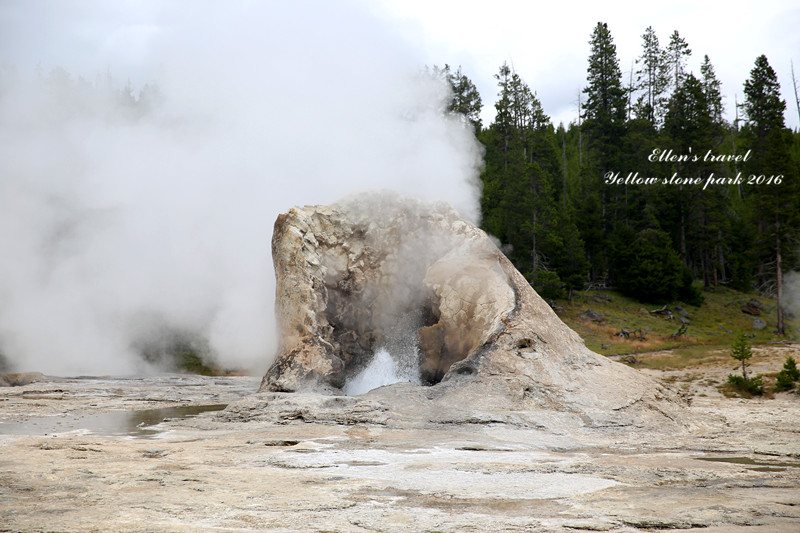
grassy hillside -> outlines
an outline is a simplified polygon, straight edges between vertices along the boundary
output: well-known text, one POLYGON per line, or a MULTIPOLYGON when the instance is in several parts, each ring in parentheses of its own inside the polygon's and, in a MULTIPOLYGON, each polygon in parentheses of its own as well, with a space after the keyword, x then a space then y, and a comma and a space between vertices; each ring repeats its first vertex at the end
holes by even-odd
POLYGON ((682 326, 675 304, 666 306, 672 316, 650 312, 663 306, 642 304, 613 291, 606 290, 577 292, 571 305, 566 300, 554 302, 563 309, 557 309, 558 316, 581 336, 591 350, 606 355, 620 355, 678 348, 695 347, 703 351, 719 347, 729 347, 740 331, 749 335, 751 344, 757 344, 797 339, 800 322, 796 317, 789 317, 786 322, 786 338, 776 335, 776 303, 774 299, 739 292, 723 287, 703 289, 704 303, 701 307, 679 304, 689 316, 685 332, 679 336, 674 336, 682 326), (767 324, 763 330, 754 329, 754 316, 744 313, 741 307, 755 298, 763 307, 760 316, 767 324), (627 339, 617 335, 622 330, 638 332, 627 339), (599 314, 602 318, 593 320, 587 310, 599 314))

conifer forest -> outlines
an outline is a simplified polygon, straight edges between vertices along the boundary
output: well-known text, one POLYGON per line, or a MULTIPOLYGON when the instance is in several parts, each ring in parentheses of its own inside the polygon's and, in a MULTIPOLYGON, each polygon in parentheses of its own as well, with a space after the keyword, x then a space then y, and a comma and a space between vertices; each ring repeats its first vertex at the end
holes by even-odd
MULTIPOLYGON (((783 100, 775 70, 766 56, 756 57, 751 71, 742 73, 744 99, 734 104, 735 117, 724 117, 720 86, 711 59, 704 55, 699 73, 688 70, 687 61, 694 52, 676 30, 663 46, 651 26, 643 32, 640 54, 628 79, 623 79, 614 41, 606 23, 598 23, 591 34, 586 87, 576 93, 576 119, 568 124, 553 124, 532 87, 506 63, 498 67, 494 122, 481 123, 482 100, 471 80, 460 69, 434 67, 433 72, 448 79, 454 92, 450 109, 467 117, 485 149, 481 206, 483 228, 500 240, 507 255, 541 295, 547 299, 571 297, 572 292, 589 287, 613 287, 643 302, 662 303, 680 300, 697 306, 703 302, 699 287, 725 285, 744 292, 759 291, 781 299, 782 276, 798 267, 798 229, 800 225, 800 133, 786 128, 785 113, 796 111, 783 100)), ((784 90, 800 113, 796 86, 784 90)))

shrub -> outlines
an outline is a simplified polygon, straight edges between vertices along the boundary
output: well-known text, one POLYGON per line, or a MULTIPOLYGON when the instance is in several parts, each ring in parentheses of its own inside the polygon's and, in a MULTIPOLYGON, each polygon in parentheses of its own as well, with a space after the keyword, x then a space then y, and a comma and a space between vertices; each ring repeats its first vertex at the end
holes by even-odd
POLYGON ((795 386, 795 382, 783 370, 778 373, 776 377, 776 381, 774 389, 777 392, 792 390, 795 386))
POLYGON ((756 376, 752 378, 745 378, 741 376, 732 374, 728 376, 728 385, 734 390, 743 396, 748 397, 756 395, 762 395, 764 391, 762 376, 756 376))
POLYGON ((694 278, 692 272, 688 267, 684 266, 682 276, 682 283, 678 290, 678 299, 687 304, 699 307, 704 303, 704 297, 698 289, 693 284, 694 278))
POLYGON ((786 372, 789 377, 794 381, 800 380, 800 369, 798 369, 796 361, 790 356, 788 356, 784 364, 782 372, 786 372))
POLYGON ((800 380, 800 371, 797 367, 796 361, 790 356, 788 356, 785 362, 782 370, 777 374, 776 379, 775 391, 785 391, 793 389, 797 381, 800 380))
POLYGON ((551 299, 557 299, 564 298, 566 294, 564 290, 564 284, 555 271, 537 270, 525 276, 529 281, 539 295, 546 300, 551 299))
POLYGON ((747 339, 741 331, 732 345, 730 356, 736 360, 741 362, 742 375, 728 375, 728 388, 736 392, 745 397, 750 397, 754 395, 760 395, 764 393, 764 389, 762 376, 756 376, 752 378, 748 378, 747 373, 747 362, 752 356, 752 351, 747 339))

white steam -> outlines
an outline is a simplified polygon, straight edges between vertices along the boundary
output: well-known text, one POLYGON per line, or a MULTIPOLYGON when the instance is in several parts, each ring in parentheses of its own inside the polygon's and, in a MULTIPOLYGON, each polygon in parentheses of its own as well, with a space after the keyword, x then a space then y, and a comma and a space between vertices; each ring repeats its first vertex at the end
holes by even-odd
POLYGON ((397 359, 385 349, 382 348, 376 351, 371 361, 364 369, 351 379, 347 380, 343 391, 348 395, 354 396, 363 394, 376 388, 400 382, 410 382, 420 385, 418 361, 415 367, 404 364, 403 358, 397 359))
MULTIPOLYGON (((420 56, 392 34, 392 29, 343 2, 296 2, 154 3, 133 13, 133 4, 76 2, 74 11, 62 2, 59 25, 76 31, 55 33, 57 58, 39 57, 43 79, 35 79, 33 64, 4 45, 0 58, 0 167, 0 350, 15 369, 59 373, 120 373, 143 370, 135 345, 160 327, 203 333, 222 365, 264 372, 274 351, 274 281, 270 253, 272 226, 277 214, 296 204, 330 203, 347 194, 365 189, 391 189, 427 200, 449 200, 466 219, 477 220, 479 145, 463 122, 442 112, 447 91, 437 82, 420 75, 420 56), (120 84, 108 80, 107 69, 117 74, 117 60, 159 86, 159 94, 144 92, 138 105, 119 97, 120 84), (86 71, 86 42, 100 50, 92 71, 86 71), (99 24, 84 24, 86 18, 114 20, 113 31, 104 32, 99 24)), ((14 30, 15 16, 0 17, 0 33, 29 43, 38 32, 47 40, 47 20, 14 30)))
MULTIPOLYGON (((800 315, 800 273, 793 271, 785 273, 783 277, 783 304, 786 310, 796 317, 800 315)), ((800 332, 800 328, 798 331, 789 332, 792 336, 800 332)))

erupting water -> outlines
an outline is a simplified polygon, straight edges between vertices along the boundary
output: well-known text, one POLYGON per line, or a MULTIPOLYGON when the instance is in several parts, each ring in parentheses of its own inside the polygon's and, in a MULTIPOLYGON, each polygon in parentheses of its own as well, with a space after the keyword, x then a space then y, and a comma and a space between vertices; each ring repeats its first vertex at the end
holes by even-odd
MULTIPOLYGON (((397 362, 386 349, 381 348, 374 355, 369 365, 353 378, 348 380, 344 388, 345 393, 350 396, 359 395, 382 386, 405 381, 420 384, 418 365, 410 364, 403 355, 397 362)), ((416 350, 412 355, 417 359, 416 350)))

